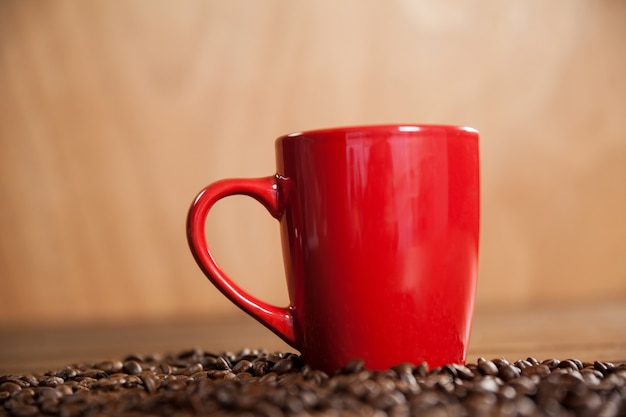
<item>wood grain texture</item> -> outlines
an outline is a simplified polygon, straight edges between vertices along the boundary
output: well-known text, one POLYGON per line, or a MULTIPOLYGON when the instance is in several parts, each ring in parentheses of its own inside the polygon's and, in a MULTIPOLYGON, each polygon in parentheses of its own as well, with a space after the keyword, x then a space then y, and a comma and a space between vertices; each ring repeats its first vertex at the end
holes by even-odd
MULTIPOLYGON (((397 0, 388 2, 333 1, 159 1, 25 2, 8 0, 0 3, 0 222, 0 327, 20 323, 85 323, 234 313, 234 308, 202 276, 187 249, 184 230, 187 207, 203 185, 220 178, 271 175, 274 169, 273 139, 280 134, 302 129, 364 123, 413 122, 464 124, 480 129, 483 203, 479 305, 606 299, 626 300, 626 54, 626 3, 618 1, 570 1, 508 3, 474 0, 458 5, 450 2, 397 0)), ((220 202, 206 225, 218 259, 237 281, 259 297, 275 303, 286 303, 277 226, 259 205, 242 197, 220 202)))
MULTIPOLYGON (((43 372, 80 362, 94 363, 102 360, 121 359, 131 354, 145 355, 174 353, 197 347, 214 353, 239 351, 245 348, 255 349, 260 348, 270 351, 297 352, 262 326, 241 312, 227 317, 176 319, 164 321, 136 321, 97 326, 78 325, 34 326, 0 330, 0 375, 30 372, 43 372)), ((584 361, 610 361, 618 363, 626 361, 626 303, 586 303, 573 307, 557 308, 548 305, 520 308, 479 309, 475 317, 467 360, 474 363, 480 356, 488 359, 505 358, 512 362, 530 357, 540 360, 554 358, 562 360, 572 358, 584 361)))

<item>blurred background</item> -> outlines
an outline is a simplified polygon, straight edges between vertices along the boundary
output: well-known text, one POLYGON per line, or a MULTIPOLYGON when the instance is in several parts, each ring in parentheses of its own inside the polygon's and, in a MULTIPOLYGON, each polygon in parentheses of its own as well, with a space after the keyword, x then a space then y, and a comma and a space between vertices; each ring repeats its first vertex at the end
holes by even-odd
MULTIPOLYGON (((572 0, 509 2, 491 0, 295 1, 274 0, 29 2, 4 0, 0 5, 0 326, 99 323, 191 317, 224 317, 239 313, 202 275, 188 250, 185 234, 186 212, 200 188, 220 178, 265 176, 274 174, 274 138, 293 131, 344 125, 383 123, 447 123, 473 126, 481 132, 482 222, 478 308, 523 307, 549 303, 557 305, 626 300, 626 2, 572 0)), ((241 285, 260 298, 278 304, 287 304, 277 224, 256 201, 234 196, 217 204, 207 223, 210 242, 221 265, 241 285)))

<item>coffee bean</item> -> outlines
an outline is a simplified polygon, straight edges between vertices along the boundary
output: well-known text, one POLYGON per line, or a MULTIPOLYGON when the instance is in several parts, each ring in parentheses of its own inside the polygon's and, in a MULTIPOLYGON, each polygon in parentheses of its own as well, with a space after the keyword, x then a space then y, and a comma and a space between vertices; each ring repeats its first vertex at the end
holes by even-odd
POLYGON ((99 379, 108 377, 107 373, 99 369, 87 369, 85 370, 79 371, 77 372, 77 376, 81 377, 85 377, 95 379, 99 379))
POLYGON ((583 368, 583 366, 582 362, 578 359, 570 359, 571 361, 575 363, 578 369, 579 370, 583 368))
POLYGON ((73 393, 73 389, 72 389, 70 384, 66 382, 65 384, 57 386, 55 389, 58 391, 61 396, 71 395, 73 393))
POLYGON ((565 369, 565 368, 573 370, 578 370, 582 368, 582 365, 579 369, 578 363, 579 365, 579 361, 577 362, 574 360, 570 359, 566 359, 566 360, 560 362, 558 366, 557 367, 561 369, 565 369))
POLYGON ((223 370, 228 370, 232 369, 227 359, 223 356, 218 356, 220 357, 215 358, 215 362, 212 365, 212 369, 223 370))
POLYGON ((270 385, 276 381, 278 375, 274 372, 270 372, 263 375, 259 378, 259 382, 270 384, 270 385))
POLYGON ((31 374, 26 374, 28 375, 21 376, 20 379, 25 382, 28 383, 28 386, 33 387, 37 387, 39 384, 39 382, 36 376, 31 374))
POLYGON ((534 366, 539 364, 539 362, 536 358, 532 357, 529 357, 525 360, 529 363, 534 366))
POLYGON ((183 375, 185 375, 189 376, 195 374, 195 373, 203 371, 203 367, 201 363, 194 363, 189 365, 182 369, 180 373, 183 375))
POLYGON ((91 386, 95 389, 101 389, 110 390, 117 389, 121 387, 124 381, 123 379, 113 378, 103 378, 97 381, 91 386))
POLYGON ((131 375, 135 375, 141 373, 142 371, 142 367, 139 361, 132 359, 128 360, 123 363, 123 371, 131 375))
POLYGON ((508 364, 507 365, 503 365, 498 371, 498 377, 502 379, 504 381, 508 381, 521 375, 521 372, 519 368, 515 366, 508 364))
POLYGON ((133 388, 141 384, 142 384, 142 382, 141 378, 137 375, 125 375, 127 376, 120 377, 120 383, 126 388, 133 388))
POLYGON ((424 378, 427 376, 429 372, 429 368, 426 362, 421 362, 414 370, 414 375, 417 377, 424 378))
POLYGON ((537 389, 536 384, 529 378, 524 376, 520 376, 522 377, 515 378, 508 381, 508 385, 516 389, 520 394, 525 395, 534 395, 537 389))
POLYGON ((497 358, 492 360, 492 361, 498 368, 498 369, 503 366, 511 364, 509 362, 509 361, 504 358, 497 358))
POLYGON ((444 365, 442 368, 442 370, 448 373, 453 377, 451 378, 457 378, 458 376, 457 370, 456 370, 454 366, 450 365, 444 365))
POLYGON ((12 399, 19 403, 26 404, 35 404, 35 391, 31 388, 24 388, 20 390, 12 393, 11 396, 12 399))
POLYGON ((24 380, 19 376, 13 375, 6 375, 4 376, 0 376, 0 384, 4 383, 5 382, 10 382, 14 383, 18 385, 22 388, 30 387, 30 383, 24 380))
POLYGON ((252 363, 252 370, 254 375, 257 376, 263 376, 267 372, 269 367, 268 362, 267 362, 263 360, 257 360, 253 362, 252 363))
POLYGON ((117 360, 109 360, 107 361, 101 362, 95 365, 95 368, 99 369, 103 371, 108 374, 118 373, 122 371, 123 367, 123 363, 121 361, 117 360))
POLYGON ((541 362, 544 365, 548 366, 549 369, 552 370, 558 367, 558 366, 560 362, 558 359, 550 358, 552 359, 547 359, 541 362))
POLYGON ((593 365, 595 370, 596 370, 602 373, 602 374, 606 374, 608 370, 609 369, 607 365, 602 362, 598 361, 595 361, 593 365))
POLYGON ((501 358, 490 360, 481 357, 474 363, 445 365, 429 370, 426 364, 401 363, 387 370, 369 371, 362 360, 351 361, 337 374, 330 376, 303 363, 297 354, 246 349, 215 354, 196 348, 170 355, 130 355, 120 361, 106 361, 92 364, 77 364, 42 374, 0 376, 0 415, 49 415, 53 416, 106 415, 132 416, 250 415, 276 417, 288 415, 385 416, 510 416, 522 417, 547 416, 626 416, 626 364, 602 361, 584 362, 574 359, 547 359, 541 361, 533 357, 513 362, 501 358))
POLYGON ((48 376, 44 377, 39 380, 39 386, 55 387, 64 383, 64 381, 62 378, 54 376, 48 376))
POLYGON ((252 369, 252 364, 249 360, 243 359, 239 361, 233 366, 233 367, 232 371, 236 373, 247 372, 252 369))
POLYGON ((14 393, 12 392, 18 391, 22 389, 22 387, 14 382, 7 381, 0 384, 0 392, 4 391, 9 393, 10 394, 14 393))
MULTIPOLYGON (((401 385, 404 389, 408 389, 413 391, 414 389, 418 384, 417 380, 413 374, 412 366, 408 368, 403 370, 395 370, 401 382, 402 382, 406 385, 401 385)), ((366 378, 370 376, 366 374, 368 373, 360 372, 365 375, 366 378)))
POLYGON ((454 367, 459 378, 467 380, 472 380, 475 376, 475 375, 467 366, 456 364, 451 365, 454 367))
POLYGON ((285 358, 280 360, 273 365, 271 369, 274 373, 275 372, 280 375, 288 372, 292 370, 293 368, 293 363, 290 358, 285 358))
POLYGON ((478 370, 484 375, 494 376, 498 374, 498 369, 496 365, 491 361, 486 360, 482 359, 484 360, 478 362, 478 370))
POLYGON ((48 376, 55 376, 64 379, 70 379, 76 376, 78 372, 78 370, 73 367, 68 366, 62 369, 55 371, 48 376))
POLYGON ((548 366, 540 364, 536 364, 524 368, 521 370, 521 374, 528 377, 532 377, 534 375, 541 377, 547 376, 550 372, 550 368, 548 366))
POLYGON ((39 387, 35 389, 36 396, 40 399, 44 398, 49 398, 58 399, 62 397, 62 393, 55 388, 47 387, 39 387))
POLYGON ((364 361, 360 359, 355 359, 347 363, 341 371, 341 373, 347 374, 354 373, 361 371, 364 367, 364 361))
POLYGON ((168 375, 172 373, 172 368, 168 363, 164 362, 160 363, 159 363, 157 367, 156 367, 161 374, 168 375))

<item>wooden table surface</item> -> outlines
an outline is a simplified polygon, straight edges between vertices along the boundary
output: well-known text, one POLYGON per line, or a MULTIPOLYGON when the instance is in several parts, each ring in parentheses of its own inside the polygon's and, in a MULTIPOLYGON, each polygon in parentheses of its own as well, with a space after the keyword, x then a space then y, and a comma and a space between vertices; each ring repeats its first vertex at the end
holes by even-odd
MULTIPOLYGON (((214 352, 231 351, 235 352, 243 348, 263 348, 273 351, 294 351, 262 326, 242 313, 231 317, 182 319, 163 322, 132 322, 114 325, 16 328, 0 328, 0 375, 44 372, 78 362, 95 362, 107 359, 121 359, 130 353, 143 354, 175 352, 195 347, 214 352)), ((577 358, 584 361, 600 360, 626 363, 626 302, 617 301, 609 303, 572 306, 542 306, 531 308, 500 310, 478 309, 475 315, 468 361, 475 361, 478 357, 495 358, 503 357, 509 360, 525 359, 532 356, 538 359, 555 358, 577 358)))

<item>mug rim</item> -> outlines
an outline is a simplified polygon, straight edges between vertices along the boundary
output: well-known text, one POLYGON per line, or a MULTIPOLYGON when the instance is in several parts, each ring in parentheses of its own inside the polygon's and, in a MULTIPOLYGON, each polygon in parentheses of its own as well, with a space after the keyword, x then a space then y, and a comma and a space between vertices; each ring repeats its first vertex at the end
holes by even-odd
POLYGON ((398 123, 394 124, 382 124, 360 125, 342 126, 296 131, 280 136, 276 140, 293 139, 315 136, 323 136, 331 134, 351 133, 360 131, 367 132, 381 133, 386 131, 392 133, 403 132, 401 133, 423 132, 430 132, 439 131, 471 133, 477 135, 479 134, 478 130, 472 127, 463 125, 433 124, 411 123, 398 123))

